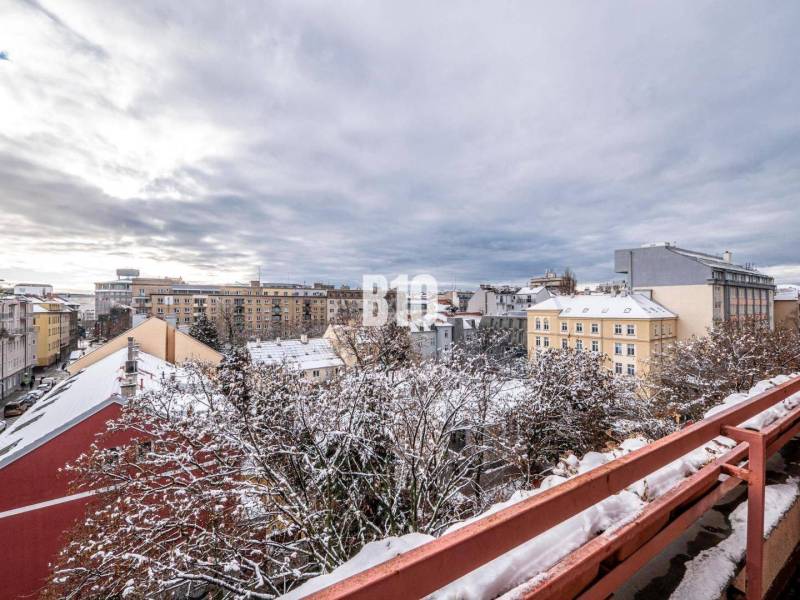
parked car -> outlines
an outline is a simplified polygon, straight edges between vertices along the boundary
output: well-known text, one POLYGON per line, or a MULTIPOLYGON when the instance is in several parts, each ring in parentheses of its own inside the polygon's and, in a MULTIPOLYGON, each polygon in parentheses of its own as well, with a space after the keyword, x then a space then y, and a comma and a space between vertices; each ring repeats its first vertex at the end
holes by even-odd
POLYGON ((56 383, 56 379, 53 377, 44 377, 41 383, 49 385, 51 389, 56 383))
POLYGON ((41 391, 43 394, 48 392, 52 387, 52 385, 46 384, 40 384, 36 389, 35 391, 41 391))
POLYGON ((22 405, 27 409, 33 406, 36 402, 37 398, 28 394, 18 399, 17 402, 22 405))
POLYGON ((0 433, 1 433, 6 429, 7 425, 7 424, 4 420, 0 420, 0 433))
POLYGON ((4 418, 15 417, 22 415, 27 409, 27 406, 19 402, 10 402, 5 405, 3 414, 4 418))
POLYGON ((40 398, 45 394, 45 391, 38 389, 28 392, 27 396, 29 396, 38 400, 40 398))

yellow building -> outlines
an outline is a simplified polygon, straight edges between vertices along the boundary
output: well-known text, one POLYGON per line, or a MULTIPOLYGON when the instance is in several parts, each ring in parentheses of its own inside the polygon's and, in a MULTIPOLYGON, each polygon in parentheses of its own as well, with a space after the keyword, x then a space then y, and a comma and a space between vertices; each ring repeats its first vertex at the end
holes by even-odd
POLYGON ((607 358, 607 366, 619 375, 641 375, 646 372, 648 360, 653 353, 676 339, 678 316, 641 294, 623 294, 602 294, 563 296, 555 296, 528 309, 527 331, 529 355, 533 361, 537 354, 548 348, 572 348, 604 354, 607 358))
POLYGON ((149 318, 138 325, 115 337, 69 365, 67 371, 74 374, 121 349, 127 347, 129 338, 133 338, 136 345, 140 350, 170 363, 179 365, 188 361, 195 361, 214 365, 218 365, 222 359, 222 354, 190 336, 177 330, 162 320, 155 318, 149 318))
POLYGON ((37 367, 47 367, 66 357, 62 354, 69 349, 70 333, 70 311, 66 307, 63 302, 56 299, 30 297, 33 304, 33 318, 36 337, 36 345, 37 367))

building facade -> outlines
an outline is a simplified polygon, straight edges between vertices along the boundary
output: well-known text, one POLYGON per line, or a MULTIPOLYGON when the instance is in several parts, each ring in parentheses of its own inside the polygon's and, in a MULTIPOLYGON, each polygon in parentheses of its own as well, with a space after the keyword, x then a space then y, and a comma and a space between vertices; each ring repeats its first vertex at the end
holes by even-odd
POLYGON ((347 286, 343 286, 338 289, 332 288, 326 290, 327 298, 327 321, 333 323, 348 320, 355 320, 360 323, 363 317, 363 290, 359 289, 352 289, 347 286))
POLYGON ((701 337, 717 324, 725 321, 746 318, 761 318, 774 327, 774 280, 749 265, 738 265, 733 263, 730 251, 719 256, 683 249, 668 243, 646 245, 641 248, 615 250, 615 271, 626 276, 628 286, 632 291, 646 293, 655 301, 679 315, 678 339, 687 339, 693 336, 701 337))
POLYGON ((109 313, 114 306, 131 307, 133 302, 133 281, 141 275, 137 269, 117 269, 116 274, 118 279, 99 282, 95 282, 95 316, 98 318, 109 313))
POLYGON ((778 288, 774 300, 774 315, 775 326, 793 329, 800 329, 800 287, 796 286, 784 286, 778 288))
POLYGON ((528 356, 534 361, 538 354, 550 348, 568 348, 599 353, 607 356, 607 367, 619 375, 642 375, 646 373, 651 356, 676 340, 678 316, 642 294, 631 294, 623 293, 616 295, 607 294, 566 296, 555 296, 527 310, 528 356))
POLYGON ((53 293, 53 286, 49 284, 33 283, 19 283, 14 286, 14 294, 19 295, 47 296, 53 293))
POLYGON ((18 388, 23 382, 27 383, 32 376, 32 369, 37 364, 36 349, 36 338, 34 330, 33 304, 24 296, 9 295, 0 297, 0 393, 2 397, 18 388))
POLYGON ((564 286, 567 282, 566 277, 562 275, 558 275, 556 271, 548 269, 544 275, 532 277, 529 282, 529 287, 532 288, 544 287, 554 291, 558 290, 564 286))
POLYGON ((515 310, 515 298, 521 287, 503 285, 481 284, 478 289, 470 298, 467 304, 467 312, 474 313, 480 313, 483 315, 504 315, 515 310))
POLYGON ((45 298, 28 296, 33 306, 33 323, 36 339, 37 367, 48 367, 62 360, 66 361, 72 349, 70 346, 73 322, 72 312, 67 306, 65 302, 53 297, 45 298))

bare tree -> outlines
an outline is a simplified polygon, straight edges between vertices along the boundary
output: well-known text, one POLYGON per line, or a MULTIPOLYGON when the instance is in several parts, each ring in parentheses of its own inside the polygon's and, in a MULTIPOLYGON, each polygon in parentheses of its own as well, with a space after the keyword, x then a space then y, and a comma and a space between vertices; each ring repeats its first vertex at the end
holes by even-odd
POLYGON ((577 282, 575 274, 571 268, 567 267, 562 275, 560 284, 558 289, 560 294, 567 295, 574 294, 576 290, 577 282))
POLYGON ((768 322, 758 318, 750 317, 719 323, 703 337, 676 342, 651 356, 649 383, 657 395, 659 407, 664 417, 670 417, 679 421, 701 418, 706 410, 729 394, 748 390, 756 381, 776 375, 800 370, 800 336, 797 331, 781 328, 771 330, 768 322))

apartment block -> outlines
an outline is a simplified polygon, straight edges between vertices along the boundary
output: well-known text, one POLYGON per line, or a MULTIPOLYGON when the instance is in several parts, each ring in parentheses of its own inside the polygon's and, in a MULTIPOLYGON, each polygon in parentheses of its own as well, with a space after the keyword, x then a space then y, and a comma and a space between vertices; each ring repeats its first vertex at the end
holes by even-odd
POLYGON ((615 250, 615 271, 626 275, 628 286, 632 291, 645 293, 655 301, 680 316, 677 335, 679 339, 687 339, 693 336, 701 337, 718 323, 739 318, 761 318, 774 327, 774 302, 775 286, 773 278, 763 274, 750 265, 735 264, 729 251, 720 256, 683 249, 669 243, 658 243, 638 248, 615 250))
POLYGON ((52 297, 44 298, 28 296, 33 306, 33 323, 36 339, 37 367, 47 367, 61 360, 66 360, 71 350, 70 346, 72 322, 72 312, 62 300, 52 297))
POLYGON ((326 290, 327 296, 327 318, 328 322, 337 322, 344 319, 355 319, 360 323, 363 313, 363 290, 359 289, 352 289, 347 286, 342 286, 339 289, 333 288, 326 290))
POLYGON ((800 287, 796 286, 783 286, 778 288, 774 298, 774 318, 776 327, 782 327, 794 329, 800 329, 800 287))
POLYGON ((620 375, 641 375, 645 373, 650 356, 675 340, 679 316, 642 294, 621 293, 617 295, 609 294, 562 296, 555 296, 528 309, 527 330, 529 356, 533 361, 539 353, 549 348, 569 348, 600 353, 607 356, 607 367, 620 375))
POLYGON ((13 391, 21 384, 28 381, 37 362, 36 353, 36 338, 34 333, 33 312, 33 305, 25 296, 8 295, 0 297, 0 392, 2 396, 13 391))
POLYGON ((327 290, 292 284, 261 283, 253 280, 250 285, 240 284, 227 285, 173 284, 168 293, 155 293, 150 295, 150 315, 161 318, 184 330, 188 329, 201 314, 224 328, 229 327, 245 337, 287 336, 293 333, 311 329, 323 331, 327 321, 327 290))

